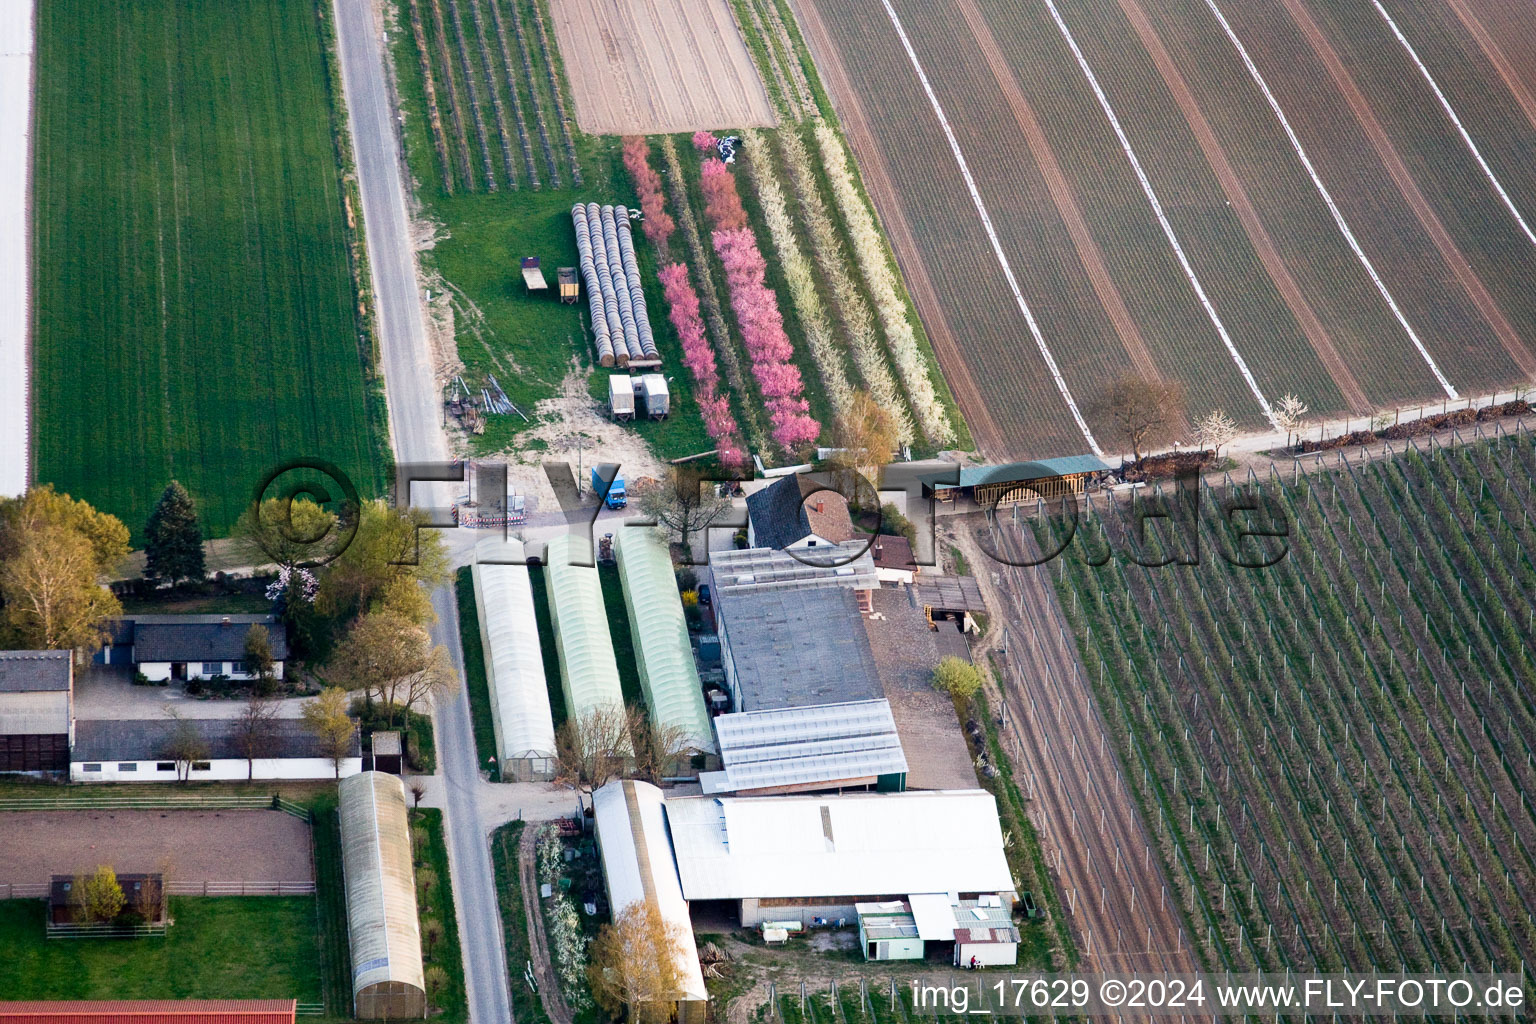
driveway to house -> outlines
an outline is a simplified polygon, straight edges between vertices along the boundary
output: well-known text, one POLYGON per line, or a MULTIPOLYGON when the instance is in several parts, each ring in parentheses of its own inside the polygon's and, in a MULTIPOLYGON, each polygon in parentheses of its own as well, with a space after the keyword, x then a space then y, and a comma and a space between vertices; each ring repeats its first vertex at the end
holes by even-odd
MULTIPOLYGON (((440 410, 429 344, 426 336, 408 218, 396 114, 385 72, 380 26, 371 0, 335 0, 338 46, 362 202, 393 448, 398 462, 446 461, 448 449, 439 418, 440 410)), ((453 699, 442 704, 435 713, 436 744, 447 797, 444 814, 455 907, 460 930, 470 1020, 498 1024, 512 1021, 502 932, 487 839, 477 807, 478 773, 466 688, 462 685, 453 699)), ((442 586, 431 597, 439 617, 432 638, 447 647, 463 680, 456 603, 452 589, 442 586)), ((446 504, 442 496, 417 493, 412 496, 418 504, 446 504)))

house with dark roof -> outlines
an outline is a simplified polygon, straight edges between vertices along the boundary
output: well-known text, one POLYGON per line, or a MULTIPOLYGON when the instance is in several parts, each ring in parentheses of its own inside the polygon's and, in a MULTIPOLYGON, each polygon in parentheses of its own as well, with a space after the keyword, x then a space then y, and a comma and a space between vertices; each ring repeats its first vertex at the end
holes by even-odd
POLYGON ((0 651, 0 772, 41 772, 66 770, 74 732, 72 652, 67 650, 19 651, 0 651))
MULTIPOLYGON (((139 720, 83 720, 78 722, 69 767, 71 781, 173 782, 184 778, 195 781, 332 779, 339 771, 318 738, 298 719, 271 720, 254 745, 260 754, 247 766, 247 745, 239 718, 183 719, 162 718, 139 720), (189 727, 201 743, 197 758, 178 757, 177 732, 189 727)), ((362 771, 360 738, 355 727, 339 769, 340 778, 362 771)))
POLYGON ((205 615, 145 615, 127 616, 112 620, 108 625, 109 641, 100 658, 105 664, 131 664, 150 681, 185 680, 226 676, 232 679, 251 679, 257 674, 245 663, 245 642, 253 625, 266 629, 274 662, 274 678, 283 678, 283 664, 289 654, 285 625, 272 614, 205 615))
POLYGON ((911 543, 904 536, 882 534, 875 536, 870 550, 880 583, 912 584, 921 570, 915 558, 911 543))
POLYGON ((747 497, 749 547, 785 550, 834 547, 855 538, 846 498, 823 480, 809 474, 795 474, 783 477, 747 497))

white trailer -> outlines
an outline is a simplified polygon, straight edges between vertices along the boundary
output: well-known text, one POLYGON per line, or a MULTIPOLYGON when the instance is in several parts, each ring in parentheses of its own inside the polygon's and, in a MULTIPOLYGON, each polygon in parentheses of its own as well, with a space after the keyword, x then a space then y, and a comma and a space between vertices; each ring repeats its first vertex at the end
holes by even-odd
POLYGON ((646 373, 639 377, 639 390, 646 414, 651 419, 665 418, 669 414, 670 398, 667 381, 664 375, 659 373, 646 373))
POLYGON ((609 405, 611 418, 616 421, 625 420, 633 420, 635 416, 635 388, 633 378, 627 374, 610 374, 609 379, 609 405))

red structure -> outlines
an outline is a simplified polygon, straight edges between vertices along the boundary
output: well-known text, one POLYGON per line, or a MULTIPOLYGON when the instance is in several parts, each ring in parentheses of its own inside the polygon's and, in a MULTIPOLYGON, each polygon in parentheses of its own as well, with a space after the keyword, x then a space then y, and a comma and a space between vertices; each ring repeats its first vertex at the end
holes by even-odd
POLYGON ((197 1000, 0 1002, 0 1024, 295 1024, 296 1000, 197 1000))

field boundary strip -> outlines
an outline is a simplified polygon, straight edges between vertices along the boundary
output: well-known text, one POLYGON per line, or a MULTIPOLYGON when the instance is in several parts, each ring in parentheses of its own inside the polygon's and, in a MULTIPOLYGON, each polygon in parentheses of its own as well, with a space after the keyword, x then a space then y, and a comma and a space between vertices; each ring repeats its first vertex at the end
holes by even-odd
POLYGON ((1061 395, 1094 454, 1103 456, 1104 452, 1094 437, 1063 376, 1024 297, 957 139, 923 67, 890 0, 880 0, 916 73, 947 140, 1009 287, 1061 395))
POLYGON ((1236 50, 1247 71, 1270 107, 1347 243, 1417 350, 1450 399, 1459 399, 1459 395, 1428 351, 1367 256, 1307 154, 1297 135, 1251 56, 1214 0, 1203 0, 1236 50))
POLYGON ((1527 238, 1536 246, 1536 237, 1485 160, 1447 98, 1430 72, 1397 24, 1378 0, 1372 0, 1373 5, 1419 70, 1490 183, 1527 238))
POLYGON ((0 435, 9 441, 0 452, 0 497, 21 495, 30 482, 31 364, 28 339, 31 308, 30 254, 32 233, 28 228, 31 210, 32 123, 32 86, 35 36, 33 4, 25 0, 0 0, 7 13, 0 20, 0 88, 9 99, 0 112, 0 240, 0 335, 0 435))

